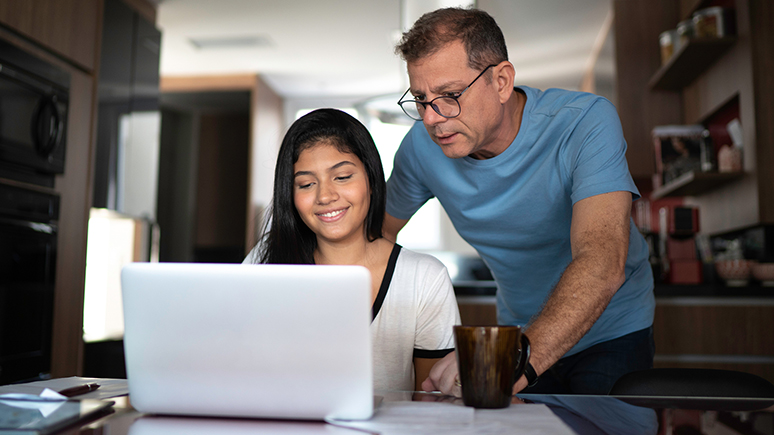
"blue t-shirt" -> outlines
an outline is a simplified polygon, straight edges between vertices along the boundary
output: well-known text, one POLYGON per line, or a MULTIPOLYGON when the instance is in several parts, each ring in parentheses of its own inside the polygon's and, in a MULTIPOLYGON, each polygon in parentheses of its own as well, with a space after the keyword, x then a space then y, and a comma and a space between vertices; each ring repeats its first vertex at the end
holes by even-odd
MULTIPOLYGON (((639 194, 629 172, 625 157, 626 145, 615 107, 607 100, 593 94, 554 89, 544 91, 522 86, 527 99, 519 132, 512 144, 498 156, 483 161, 468 157, 449 159, 430 138, 421 122, 417 122, 405 137, 395 157, 393 172, 388 181, 387 212, 398 219, 408 219, 430 198, 437 197, 460 235, 475 248, 491 270, 498 286, 497 296, 498 322, 502 324, 524 325, 539 311, 571 261, 570 230, 573 204, 585 198, 615 191, 630 191, 637 200, 639 194)), ((653 280, 646 242, 632 222, 624 283, 592 328, 566 355, 571 355, 589 347, 651 326, 654 312, 653 280)))

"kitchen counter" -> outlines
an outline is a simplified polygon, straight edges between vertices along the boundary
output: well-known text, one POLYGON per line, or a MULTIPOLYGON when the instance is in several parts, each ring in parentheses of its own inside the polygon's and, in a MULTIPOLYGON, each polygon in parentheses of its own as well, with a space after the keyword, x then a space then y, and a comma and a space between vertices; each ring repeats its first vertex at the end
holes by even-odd
POLYGON ((461 296, 493 296, 496 294, 497 286, 495 281, 473 280, 468 281, 453 281, 453 285, 455 293, 458 297, 461 296))
MULTIPOLYGON (((751 282, 748 286, 740 287, 729 287, 722 284, 682 285, 656 284, 654 291, 656 298, 690 297, 753 298, 774 298, 774 287, 765 287, 755 282, 751 282)), ((456 296, 492 296, 496 294, 497 287, 495 281, 453 281, 456 296)))
POLYGON ((722 284, 711 285, 707 284, 701 285, 679 285, 657 284, 654 289, 654 293, 657 298, 686 297, 723 297, 746 298, 774 298, 774 287, 764 287, 752 281, 750 285, 741 287, 729 287, 722 284))

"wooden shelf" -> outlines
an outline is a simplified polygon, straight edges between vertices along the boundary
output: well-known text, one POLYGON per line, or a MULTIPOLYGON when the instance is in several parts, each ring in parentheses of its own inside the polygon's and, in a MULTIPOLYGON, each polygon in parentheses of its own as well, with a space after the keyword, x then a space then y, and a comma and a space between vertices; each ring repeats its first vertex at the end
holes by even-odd
POLYGON ((720 173, 716 172, 697 172, 693 171, 682 175, 669 183, 655 190, 651 194, 651 199, 657 199, 665 197, 686 196, 694 196, 703 193, 721 185, 740 178, 745 174, 742 172, 720 173))
POLYGON ((700 39, 691 40, 674 54, 671 59, 656 72, 649 82, 650 89, 659 90, 677 91, 689 84, 727 51, 736 41, 736 37, 722 37, 724 38, 700 39))

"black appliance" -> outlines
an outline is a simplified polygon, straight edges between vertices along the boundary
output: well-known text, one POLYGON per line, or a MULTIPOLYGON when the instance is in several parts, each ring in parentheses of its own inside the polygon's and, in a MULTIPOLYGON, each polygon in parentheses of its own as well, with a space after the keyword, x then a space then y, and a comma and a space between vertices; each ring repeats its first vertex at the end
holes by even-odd
POLYGON ((0 178, 7 178, 53 188, 55 174, 59 174, 64 172, 66 132, 69 99, 70 75, 66 72, 35 57, 7 42, 0 40, 0 178))
POLYGON ((57 194, 46 193, 44 189, 36 190, 26 189, 6 184, 0 184, 0 384, 45 378, 50 371, 52 322, 57 245, 57 225, 60 198, 57 194))

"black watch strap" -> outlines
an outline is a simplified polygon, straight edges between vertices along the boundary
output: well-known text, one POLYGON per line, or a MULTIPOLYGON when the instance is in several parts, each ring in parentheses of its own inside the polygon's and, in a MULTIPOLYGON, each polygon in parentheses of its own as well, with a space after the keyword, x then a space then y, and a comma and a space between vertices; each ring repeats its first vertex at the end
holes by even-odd
POLYGON ((531 363, 527 363, 526 367, 524 371, 524 374, 528 382, 528 387, 532 387, 537 384, 538 380, 538 375, 537 375, 535 370, 531 363))

